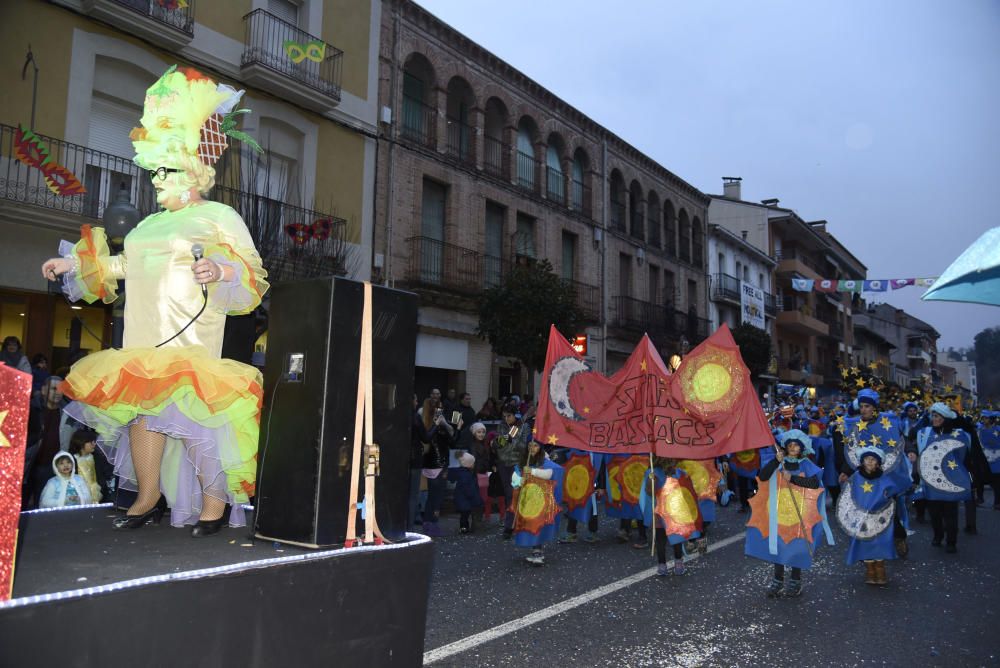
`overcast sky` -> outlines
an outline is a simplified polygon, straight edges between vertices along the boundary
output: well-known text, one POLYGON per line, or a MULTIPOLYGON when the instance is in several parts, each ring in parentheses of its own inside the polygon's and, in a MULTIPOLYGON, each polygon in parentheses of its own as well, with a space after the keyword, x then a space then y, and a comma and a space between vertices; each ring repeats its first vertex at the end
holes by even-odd
MULTIPOLYGON (((744 200, 775 198, 807 220, 827 219, 829 228, 868 268, 869 279, 937 276, 984 231, 1000 224, 1000 128, 1000 0, 890 0, 681 1, 513 0, 422 0, 418 3, 706 193, 722 193, 721 176, 742 176, 744 200)), ((1000 307, 920 301, 921 288, 910 287, 885 295, 885 300, 929 322, 942 334, 939 347, 971 345, 976 332, 1000 324, 1000 307)))

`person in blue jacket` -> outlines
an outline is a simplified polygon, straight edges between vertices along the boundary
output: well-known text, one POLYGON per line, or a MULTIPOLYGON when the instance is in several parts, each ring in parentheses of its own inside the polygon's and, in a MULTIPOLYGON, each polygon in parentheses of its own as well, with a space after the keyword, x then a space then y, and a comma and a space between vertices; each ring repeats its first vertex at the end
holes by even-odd
POLYGON ((929 412, 931 425, 918 432, 918 464, 921 480, 921 488, 933 528, 932 546, 938 547, 946 540, 946 553, 957 553, 958 514, 959 503, 972 499, 972 480, 969 471, 969 459, 971 455, 971 438, 956 423, 957 413, 942 402, 932 404, 929 412))

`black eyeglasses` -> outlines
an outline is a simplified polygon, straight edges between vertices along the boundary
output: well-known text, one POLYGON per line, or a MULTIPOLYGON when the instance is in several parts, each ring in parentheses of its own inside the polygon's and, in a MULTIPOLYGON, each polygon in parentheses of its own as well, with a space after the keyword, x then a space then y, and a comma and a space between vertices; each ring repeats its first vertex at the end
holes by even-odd
POLYGON ((165 180, 168 174, 175 173, 180 173, 185 170, 170 168, 160 166, 158 169, 148 171, 151 180, 165 180))

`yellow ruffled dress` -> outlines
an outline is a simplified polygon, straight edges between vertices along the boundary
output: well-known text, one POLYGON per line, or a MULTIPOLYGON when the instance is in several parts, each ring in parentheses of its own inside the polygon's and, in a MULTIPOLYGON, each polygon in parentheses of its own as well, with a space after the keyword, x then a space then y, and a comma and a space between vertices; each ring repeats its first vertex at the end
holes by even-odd
POLYGON ((115 301, 118 280, 124 279, 127 294, 123 348, 99 351, 76 362, 64 383, 63 392, 74 401, 66 409, 71 416, 95 429, 123 488, 136 490, 136 477, 129 450, 129 424, 145 417, 147 428, 168 436, 161 469, 161 488, 171 506, 171 524, 179 526, 196 522, 201 511, 202 491, 234 505, 229 524, 238 526, 244 523, 241 506, 254 492, 263 378, 255 367, 220 358, 226 316, 252 312, 268 288, 261 262, 244 222, 232 208, 216 202, 197 201, 178 211, 164 211, 148 216, 125 238, 124 253, 111 256, 103 229, 84 226, 81 240, 73 246, 63 241, 62 254, 76 258, 78 269, 64 278, 64 291, 73 299, 115 301), (202 287, 192 280, 193 244, 202 244, 205 257, 235 269, 233 281, 208 284, 206 309, 182 334, 162 345, 187 325, 203 305, 202 287))

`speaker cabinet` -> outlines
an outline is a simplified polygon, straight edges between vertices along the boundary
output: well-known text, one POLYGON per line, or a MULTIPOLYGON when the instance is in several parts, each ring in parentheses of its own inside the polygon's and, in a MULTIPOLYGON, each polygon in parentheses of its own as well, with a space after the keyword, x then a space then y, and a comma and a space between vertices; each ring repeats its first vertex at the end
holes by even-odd
MULTIPOLYGON (((364 493, 363 458, 359 472, 351 469, 357 395, 364 284, 338 277, 276 284, 271 291, 257 486, 255 528, 257 537, 311 547, 344 545, 351 475, 359 478, 359 502, 364 493)), ((376 479, 376 515, 379 527, 388 540, 404 538, 408 508, 409 460, 415 356, 417 298, 415 294, 373 285, 373 404, 374 442, 380 446, 380 475, 376 479)), ((359 512, 356 534, 364 535, 359 512)))

